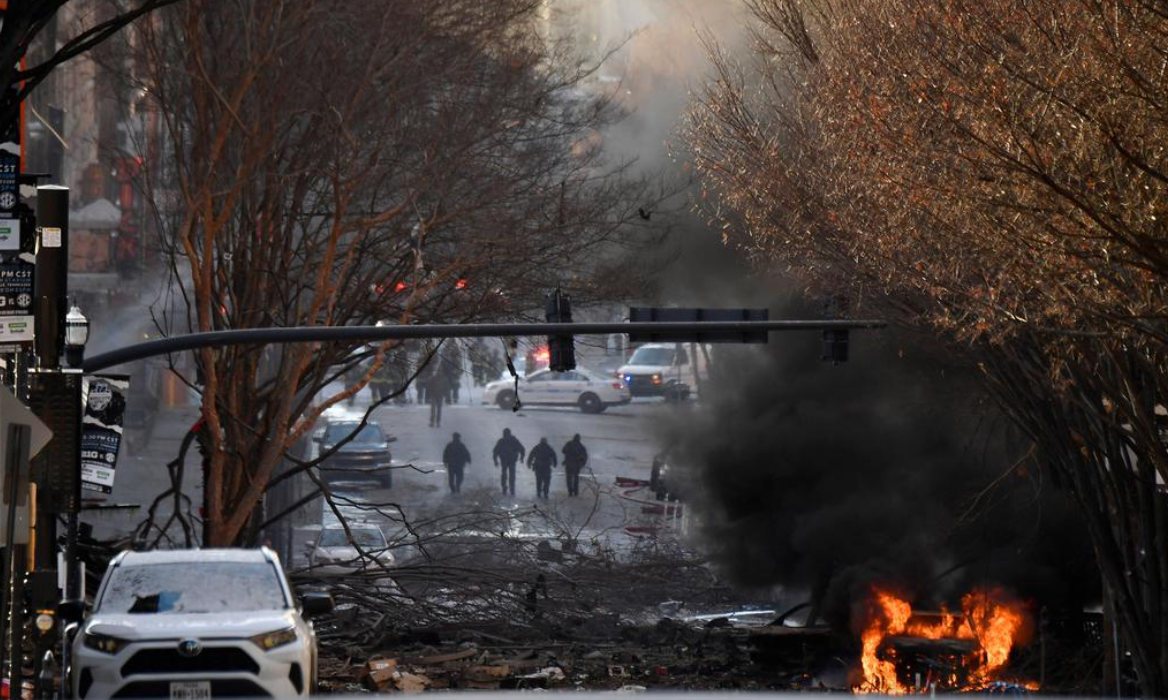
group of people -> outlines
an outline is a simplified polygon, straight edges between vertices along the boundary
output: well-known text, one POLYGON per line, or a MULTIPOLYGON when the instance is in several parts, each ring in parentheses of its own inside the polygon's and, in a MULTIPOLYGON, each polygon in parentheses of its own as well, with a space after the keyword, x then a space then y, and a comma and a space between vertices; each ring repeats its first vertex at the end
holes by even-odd
MULTIPOLYGON (((515 495, 516 466, 525 460, 526 466, 534 471, 536 478, 537 498, 548 499, 553 470, 561 463, 554 448, 549 444, 547 437, 542 437, 539 443, 528 452, 525 447, 508 429, 504 429, 502 437, 496 442, 493 451, 493 462, 500 470, 501 489, 504 495, 515 495)), ((447 470, 450 491, 458 494, 461 490, 466 466, 472 462, 471 456, 459 433, 454 433, 451 442, 446 445, 443 454, 443 462, 447 470)), ((568 496, 579 496, 580 473, 588 463, 588 452, 577 433, 561 450, 568 492, 568 496)))

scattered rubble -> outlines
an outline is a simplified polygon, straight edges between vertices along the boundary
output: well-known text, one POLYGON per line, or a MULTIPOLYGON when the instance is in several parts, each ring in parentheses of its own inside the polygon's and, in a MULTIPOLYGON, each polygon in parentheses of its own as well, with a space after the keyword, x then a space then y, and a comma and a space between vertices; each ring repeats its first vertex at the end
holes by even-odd
POLYGON ((608 626, 592 621, 586 626, 591 639, 571 641, 554 633, 562 631, 502 623, 487 633, 477 632, 478 642, 457 641, 464 634, 447 629, 427 638, 436 644, 415 643, 375 650, 367 659, 330 665, 322 671, 322 690, 337 692, 417 692, 428 689, 512 690, 533 689, 574 689, 636 691, 652 688, 750 689, 826 689, 825 684, 808 676, 802 669, 811 668, 826 658, 825 652, 838 641, 825 629, 803 629, 731 624, 725 615, 726 624, 710 627, 705 620, 684 622, 665 617, 653 625, 637 626, 620 619, 605 618, 608 626), (488 636, 508 643, 484 641, 488 636))

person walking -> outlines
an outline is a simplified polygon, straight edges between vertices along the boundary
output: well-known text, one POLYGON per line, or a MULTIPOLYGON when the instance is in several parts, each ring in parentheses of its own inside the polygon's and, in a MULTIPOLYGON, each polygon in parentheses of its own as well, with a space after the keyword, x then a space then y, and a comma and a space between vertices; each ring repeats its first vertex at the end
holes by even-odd
POLYGON ((495 465, 501 468, 501 487, 504 495, 515 495, 516 464, 524 459, 527 450, 518 439, 513 436, 510 430, 505 428, 502 436, 497 442, 493 451, 493 457, 495 465))
POLYGON ((441 427, 442 410, 443 404, 447 401, 449 394, 449 380, 447 374, 438 369, 431 374, 426 386, 426 397, 430 407, 430 427, 441 427))
POLYGON ((392 377, 389 365, 388 355, 370 380, 369 385, 375 403, 380 404, 387 400, 389 396, 393 394, 392 377))
POLYGON ((537 497, 547 499, 549 494, 552 470, 557 464, 557 457, 553 448, 549 445, 547 437, 542 437, 539 444, 530 451, 527 460, 527 466, 535 471, 537 490, 537 497))
POLYGON ((452 441, 446 445, 443 454, 443 462, 447 468, 449 486, 451 493, 460 493, 466 465, 472 462, 471 457, 465 445, 461 440, 460 434, 456 432, 452 437, 452 441))
POLYGON ((588 462, 588 452, 582 443, 580 434, 575 434, 573 438, 565 444, 562 450, 568 492, 568 496, 579 496, 579 476, 581 471, 588 462))
POLYGON ((449 403, 456 404, 460 401, 460 392, 463 372, 462 367, 462 352, 456 341, 450 344, 440 358, 438 370, 446 373, 448 397, 449 403))

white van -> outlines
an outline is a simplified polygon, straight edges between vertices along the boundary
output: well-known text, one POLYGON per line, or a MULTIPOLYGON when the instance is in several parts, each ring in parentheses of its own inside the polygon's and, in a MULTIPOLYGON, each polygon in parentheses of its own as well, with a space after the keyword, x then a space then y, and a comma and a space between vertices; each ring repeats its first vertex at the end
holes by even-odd
MULTIPOLYGON (((632 354, 626 363, 616 371, 633 396, 663 396, 670 384, 684 384, 695 392, 706 375, 707 367, 700 357, 690 358, 691 350, 697 347, 693 344, 665 343, 652 343, 639 346, 632 354)), ((696 355, 702 354, 699 348, 696 355)))

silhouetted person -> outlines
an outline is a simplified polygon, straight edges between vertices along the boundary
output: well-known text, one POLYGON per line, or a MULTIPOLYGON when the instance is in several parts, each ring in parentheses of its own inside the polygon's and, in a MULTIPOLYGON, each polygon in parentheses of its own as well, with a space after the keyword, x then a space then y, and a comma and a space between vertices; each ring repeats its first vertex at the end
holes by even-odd
POLYGON ((569 496, 579 496, 579 476, 581 471, 588 462, 588 452, 582 443, 580 434, 575 434, 573 438, 565 444, 562 450, 568 492, 569 496))
POLYGON ((443 460, 448 473, 449 486, 452 493, 460 493, 464 476, 465 466, 473 461, 466 447, 461 441, 459 433, 454 433, 451 441, 445 448, 443 454, 443 460))
POLYGON ((452 343, 441 357, 438 369, 445 373, 447 381, 448 399, 451 404, 459 403, 462 374, 462 353, 457 343, 452 343))
POLYGON ((442 371, 438 370, 431 375, 426 387, 426 394, 430 407, 430 427, 441 427, 442 408, 449 396, 449 382, 448 375, 442 371))
POLYGON ((555 451, 548 443, 547 437, 543 437, 538 445, 530 451, 527 460, 527 466, 535 471, 537 490, 537 497, 548 498, 549 493, 552 470, 557 464, 557 457, 555 451))
POLYGON ((504 494, 515 495, 516 463, 524 459, 527 449, 514 437, 509 429, 504 429, 502 438, 497 441, 493 451, 494 464, 501 467, 501 486, 504 494))

